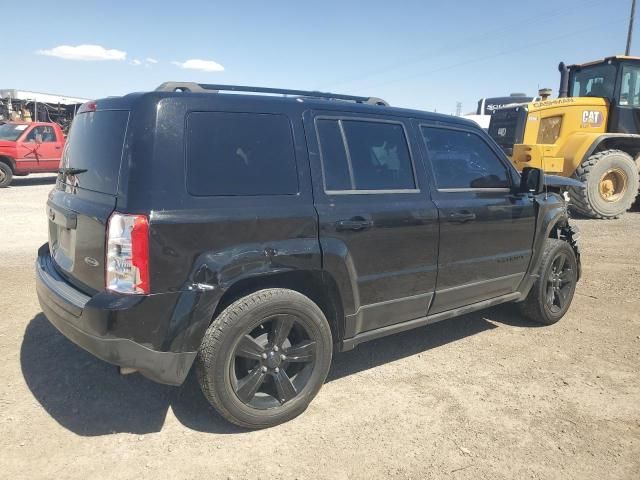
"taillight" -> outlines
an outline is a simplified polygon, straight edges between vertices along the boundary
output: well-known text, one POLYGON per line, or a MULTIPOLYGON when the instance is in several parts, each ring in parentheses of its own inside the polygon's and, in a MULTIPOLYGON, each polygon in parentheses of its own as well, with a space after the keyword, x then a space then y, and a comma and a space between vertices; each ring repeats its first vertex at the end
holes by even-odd
POLYGON ((120 293, 139 294, 149 294, 149 252, 148 248, 149 234, 148 218, 143 215, 129 215, 114 213, 109 219, 107 236, 106 271, 106 289, 120 293))
POLYGON ((95 112, 97 109, 97 103, 94 101, 90 101, 81 105, 78 110, 77 113, 95 112))

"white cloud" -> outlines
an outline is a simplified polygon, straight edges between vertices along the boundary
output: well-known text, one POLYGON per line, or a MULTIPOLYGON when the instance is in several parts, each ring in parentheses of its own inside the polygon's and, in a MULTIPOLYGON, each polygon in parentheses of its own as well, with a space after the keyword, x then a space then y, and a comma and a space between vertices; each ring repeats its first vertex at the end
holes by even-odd
POLYGON ((215 72, 224 71, 224 67, 216 62, 215 61, 198 59, 189 59, 183 62, 174 61, 173 64, 185 69, 198 70, 208 72, 215 72))
POLYGON ((147 57, 145 60, 146 63, 153 64, 157 64, 158 62, 159 61, 151 57, 147 57))
POLYGON ((130 63, 131 63, 131 65, 135 66, 139 66, 143 63, 141 61, 137 59, 133 59, 130 63))
POLYGON ((93 61, 110 60, 125 60, 127 53, 116 49, 107 49, 99 45, 94 45, 85 44, 75 46, 63 45, 57 46, 51 49, 43 50, 38 50, 36 54, 71 60, 93 61))

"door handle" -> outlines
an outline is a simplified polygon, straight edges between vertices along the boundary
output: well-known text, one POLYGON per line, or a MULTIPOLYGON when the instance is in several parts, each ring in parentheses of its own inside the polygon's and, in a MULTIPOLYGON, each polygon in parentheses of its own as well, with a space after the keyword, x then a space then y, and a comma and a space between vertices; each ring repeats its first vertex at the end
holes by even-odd
POLYGON ((449 214, 448 220, 451 222, 455 222, 462 223, 474 220, 476 219, 476 215, 474 213, 466 211, 461 211, 455 212, 449 214))
POLYGON ((373 223, 372 221, 361 218, 356 217, 348 220, 341 220, 336 222, 336 231, 347 231, 349 230, 354 231, 362 231, 367 229, 371 227, 373 223))

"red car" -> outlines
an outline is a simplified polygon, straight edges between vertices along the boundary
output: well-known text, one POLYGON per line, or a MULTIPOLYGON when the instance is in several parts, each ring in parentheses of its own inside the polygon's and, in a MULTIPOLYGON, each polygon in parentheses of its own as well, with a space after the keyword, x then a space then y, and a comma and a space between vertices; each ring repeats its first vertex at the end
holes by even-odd
POLYGON ((23 176, 32 173, 54 172, 58 170, 65 142, 65 137, 59 125, 55 123, 37 122, 28 123, 22 122, 11 122, 0 125, 0 187, 6 187, 11 183, 13 176, 23 176))

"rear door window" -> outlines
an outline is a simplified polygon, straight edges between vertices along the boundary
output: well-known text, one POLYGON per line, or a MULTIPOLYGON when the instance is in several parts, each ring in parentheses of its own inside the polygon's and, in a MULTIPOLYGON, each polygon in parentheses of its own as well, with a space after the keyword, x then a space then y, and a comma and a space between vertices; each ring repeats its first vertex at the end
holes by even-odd
POLYGON ((428 149, 429 158, 432 165, 436 183, 438 189, 465 189, 508 188, 510 184, 505 166, 493 150, 476 134, 460 130, 438 128, 420 127, 428 149))
POLYGON ((74 118, 65 147, 61 164, 62 168, 71 168, 86 171, 71 175, 63 175, 63 181, 74 186, 89 190, 115 195, 117 191, 125 135, 127 127, 129 112, 124 110, 106 110, 79 114, 74 118))
POLYGON ((217 112, 191 112, 187 119, 186 151, 187 175, 187 186, 189 193, 196 196, 273 195, 295 195, 298 191, 298 179, 291 126, 289 120, 285 115, 271 114, 217 112))
POLYGON ((389 122, 341 119, 325 119, 321 118, 316 120, 317 130, 321 150, 325 187, 325 191, 383 191, 412 190, 416 189, 416 181, 408 144, 402 124, 394 122, 389 122))

